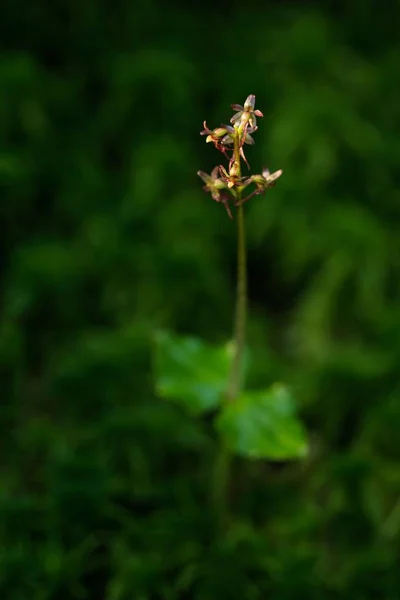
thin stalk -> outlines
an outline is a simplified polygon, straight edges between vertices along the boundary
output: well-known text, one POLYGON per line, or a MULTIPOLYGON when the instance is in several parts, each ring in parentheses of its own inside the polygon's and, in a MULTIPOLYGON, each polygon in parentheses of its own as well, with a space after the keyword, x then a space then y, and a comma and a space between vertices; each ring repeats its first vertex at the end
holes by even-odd
MULTIPOLYGON (((233 357, 227 392, 227 399, 232 402, 240 395, 242 384, 242 367, 245 344, 246 328, 247 296, 246 241, 245 233, 244 212, 243 205, 239 205, 237 212, 237 277, 236 300, 234 327, 233 352, 233 357)), ((236 165, 237 175, 240 179, 241 174, 240 139, 242 135, 242 129, 240 128, 237 133, 234 143, 234 151, 233 158, 236 165)), ((242 197, 240 188, 237 188, 237 203, 240 204, 242 197)))
POLYGON ((237 279, 236 302, 234 327, 233 356, 231 370, 228 387, 227 398, 230 401, 235 401, 240 394, 242 386, 243 359, 245 346, 246 326, 247 298, 247 280, 246 257, 246 243, 243 204, 237 209, 237 279))
MULTIPOLYGON (((246 240, 245 233, 244 210, 243 205, 239 205, 237 212, 237 276, 236 301, 234 323, 233 355, 226 393, 226 401, 233 402, 238 398, 241 392, 243 381, 243 361, 245 345, 247 301, 246 240)), ((220 525, 224 530, 229 526, 229 492, 232 458, 232 454, 222 441, 214 466, 214 477, 213 481, 214 503, 218 514, 220 525)), ((234 143, 233 163, 236 167, 236 175, 241 178, 240 144, 241 130, 239 128, 234 143)), ((241 199, 241 188, 236 188, 236 200, 238 204, 241 199)))

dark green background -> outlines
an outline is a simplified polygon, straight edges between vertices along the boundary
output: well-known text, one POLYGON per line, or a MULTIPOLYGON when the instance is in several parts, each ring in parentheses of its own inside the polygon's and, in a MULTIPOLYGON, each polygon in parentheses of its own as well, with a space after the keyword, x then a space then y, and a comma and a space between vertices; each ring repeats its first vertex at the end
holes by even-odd
POLYGON ((142 3, 66 0, 57 2, 4 0, 0 13, 0 153, 2 284, 0 327, 1 400, 0 479, 0 597, 5 600, 199 600, 398 599, 400 595, 400 374, 400 77, 399 4, 374 2, 177 4, 151 0, 142 3), (221 157, 199 134, 204 118, 212 128, 231 118, 230 103, 241 103, 252 93, 265 116, 247 154, 254 173, 264 165, 285 171, 276 187, 247 205, 251 367, 248 385, 260 387, 283 380, 296 390, 300 413, 311 437, 311 454, 305 461, 278 465, 236 460, 230 497, 232 524, 228 533, 219 532, 209 499, 215 444, 207 423, 194 421, 154 395, 151 365, 151 332, 160 327, 222 343, 230 336, 234 300, 235 227, 222 208, 202 192, 197 170, 209 171, 221 157))

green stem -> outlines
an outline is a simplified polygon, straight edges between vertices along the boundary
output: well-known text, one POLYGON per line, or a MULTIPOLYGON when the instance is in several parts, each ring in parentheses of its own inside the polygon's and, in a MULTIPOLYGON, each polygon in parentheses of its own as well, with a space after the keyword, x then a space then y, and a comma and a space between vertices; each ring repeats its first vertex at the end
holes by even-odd
POLYGON ((242 205, 238 207, 237 216, 237 280, 236 303, 234 328, 233 355, 231 370, 228 387, 227 397, 229 401, 235 401, 240 394, 242 386, 243 358, 245 346, 246 324, 247 300, 247 280, 246 257, 246 245, 244 215, 244 209, 242 205))
MULTIPOLYGON (((233 353, 232 363, 227 392, 227 399, 234 402, 240 394, 242 385, 242 367, 244 351, 246 330, 247 290, 246 249, 246 245, 244 215, 243 205, 239 205, 237 212, 237 278, 236 301, 234 328, 233 353)), ((239 128, 235 137, 233 158, 237 166, 237 176, 241 178, 241 169, 240 140, 243 134, 242 128, 239 128)), ((240 203, 241 197, 241 189, 237 187, 237 202, 240 203)))
MULTIPOLYGON (((244 207, 240 204, 237 211, 237 277, 236 300, 234 327, 233 354, 230 375, 228 381, 226 396, 226 401, 233 402, 239 397, 243 383, 243 361, 245 346, 247 301, 246 239, 245 234, 244 207)), ((229 519, 228 501, 232 456, 228 449, 222 441, 214 464, 214 479, 213 483, 214 501, 221 527, 225 529, 228 525, 229 519)), ((234 144, 234 152, 233 157, 237 167, 237 176, 241 177, 240 158, 240 138, 243 132, 239 129, 234 144)), ((241 199, 241 191, 238 187, 236 198, 238 203, 241 199)))

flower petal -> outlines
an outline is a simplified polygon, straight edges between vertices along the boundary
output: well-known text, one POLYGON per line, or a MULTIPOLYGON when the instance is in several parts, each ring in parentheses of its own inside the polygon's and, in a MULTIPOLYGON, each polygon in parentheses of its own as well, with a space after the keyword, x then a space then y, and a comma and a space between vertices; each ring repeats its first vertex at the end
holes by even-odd
POLYGON ((222 137, 221 143, 225 145, 232 144, 233 142, 233 140, 231 136, 230 135, 226 135, 223 139, 222 137))
POLYGON ((267 176, 266 179, 268 183, 272 183, 273 182, 281 176, 283 172, 282 169, 279 170, 267 176))
POLYGON ((245 143, 249 144, 250 145, 254 145, 255 143, 254 139, 251 135, 247 133, 245 137, 245 143))
POLYGON ((200 135, 204 135, 212 133, 211 132, 211 131, 208 127, 206 123, 206 121, 204 121, 203 124, 204 130, 200 132, 200 135))
POLYGON ((212 170, 211 174, 211 178, 214 182, 218 177, 219 173, 219 167, 217 166, 212 170))
POLYGON ((238 112, 234 114, 230 120, 231 123, 235 123, 241 119, 242 113, 243 112, 238 112))
POLYGON ((250 114, 249 119, 248 117, 248 122, 252 128, 257 128, 256 121, 256 116, 255 118, 254 114, 250 114))
POLYGON ((219 171, 222 176, 229 179, 229 175, 224 166, 223 165, 219 165, 219 171))
POLYGON ((270 170, 266 167, 262 169, 262 175, 264 179, 267 179, 270 175, 270 170))
POLYGON ((197 173, 197 174, 207 185, 212 182, 212 178, 208 174, 204 172, 199 170, 197 173))
POLYGON ((249 95, 246 100, 244 104, 244 110, 247 112, 249 112, 253 110, 255 105, 255 95, 249 95))

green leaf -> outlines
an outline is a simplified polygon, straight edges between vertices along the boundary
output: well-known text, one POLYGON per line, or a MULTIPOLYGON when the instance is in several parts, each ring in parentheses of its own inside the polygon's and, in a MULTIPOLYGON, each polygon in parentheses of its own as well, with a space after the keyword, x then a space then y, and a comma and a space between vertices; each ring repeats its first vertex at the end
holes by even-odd
POLYGON ((155 385, 158 394, 162 397, 176 401, 192 414, 197 415, 218 407, 226 387, 232 358, 229 344, 219 347, 206 344, 197 338, 187 337, 178 337, 163 331, 156 333, 155 371, 155 385))
POLYGON ((308 450, 305 430, 302 424, 295 414, 295 407, 293 399, 286 387, 280 384, 275 384, 266 390, 244 392, 237 401, 225 405, 216 419, 216 425, 229 449, 233 452, 243 457, 274 460, 286 460, 304 457, 308 450))

